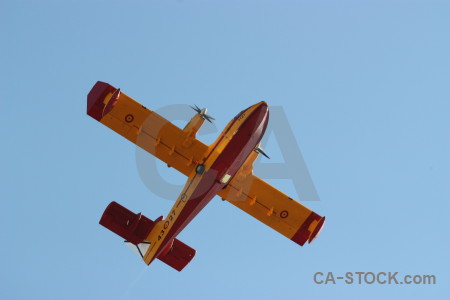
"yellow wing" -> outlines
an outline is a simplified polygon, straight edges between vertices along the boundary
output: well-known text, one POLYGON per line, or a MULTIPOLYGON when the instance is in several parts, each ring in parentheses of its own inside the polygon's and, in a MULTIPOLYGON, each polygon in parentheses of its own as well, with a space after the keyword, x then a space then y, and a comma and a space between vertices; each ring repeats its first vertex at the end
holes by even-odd
POLYGON ((241 168, 228 185, 218 195, 232 204, 246 212, 252 216, 300 245, 304 245, 306 241, 311 242, 318 234, 324 223, 325 217, 320 216, 275 188, 263 180, 252 174, 251 166, 246 163, 241 168))
POLYGON ((199 141, 188 132, 177 127, 164 118, 134 100, 117 89, 106 83, 98 81, 94 86, 88 95, 87 113, 92 117, 158 158, 187 176, 192 172, 198 162, 202 160, 209 147, 199 141))

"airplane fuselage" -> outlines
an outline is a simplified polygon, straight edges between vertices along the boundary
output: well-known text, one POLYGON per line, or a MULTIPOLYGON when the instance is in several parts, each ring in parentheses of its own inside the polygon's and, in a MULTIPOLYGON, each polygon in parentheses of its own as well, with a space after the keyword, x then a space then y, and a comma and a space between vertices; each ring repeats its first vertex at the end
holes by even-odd
POLYGON ((159 221, 146 239, 151 245, 144 256, 144 261, 149 265, 157 256, 162 256, 170 250, 173 240, 232 178, 259 143, 267 126, 269 114, 268 105, 264 102, 260 102, 239 113, 234 119, 230 121, 218 138, 210 147, 202 161, 198 163, 197 167, 191 175, 176 202, 165 219, 159 221))
POLYGON ((258 103, 242 111, 230 121, 214 143, 208 146, 197 139, 196 134, 205 121, 211 122, 214 118, 208 115, 206 109, 190 106, 197 112, 182 130, 155 112, 136 101, 118 89, 104 82, 98 81, 87 95, 87 115, 114 131, 189 178, 166 218, 160 217, 153 221, 140 213, 135 213, 114 201, 110 202, 103 213, 99 223, 125 240, 126 244, 148 264, 157 259, 178 271, 183 270, 195 256, 196 251, 178 239, 178 235, 209 202, 217 195, 279 233, 301 246, 314 240, 324 225, 325 217, 317 214, 261 179, 253 173, 253 165, 259 154, 267 156, 258 145, 266 129, 269 115, 268 107, 265 102, 258 103))

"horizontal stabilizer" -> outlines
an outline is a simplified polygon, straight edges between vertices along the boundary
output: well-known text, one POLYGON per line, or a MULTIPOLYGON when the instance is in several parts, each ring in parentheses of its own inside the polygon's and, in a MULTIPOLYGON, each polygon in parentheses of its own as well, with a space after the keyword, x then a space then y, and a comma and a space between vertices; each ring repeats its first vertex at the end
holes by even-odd
MULTIPOLYGON (((105 210, 99 223, 103 226, 125 239, 125 243, 137 254, 143 259, 151 244, 146 239, 153 228, 162 218, 161 217, 154 221, 151 220, 141 214, 142 213, 136 214, 126 208, 115 202, 111 202, 105 210)), ((196 251, 182 242, 176 239, 175 239, 166 246, 166 249, 157 258, 178 271, 180 271, 192 260, 195 255, 196 251)))
POLYGON ((154 222, 141 214, 142 213, 136 214, 127 209, 116 202, 111 202, 105 210, 99 223, 103 226, 125 239, 130 242, 136 245, 140 243, 146 239, 148 235, 154 227, 154 222))
POLYGON ((178 271, 180 271, 192 260, 196 253, 196 250, 195 250, 182 242, 176 239, 174 239, 173 243, 170 249, 163 255, 157 258, 178 271))

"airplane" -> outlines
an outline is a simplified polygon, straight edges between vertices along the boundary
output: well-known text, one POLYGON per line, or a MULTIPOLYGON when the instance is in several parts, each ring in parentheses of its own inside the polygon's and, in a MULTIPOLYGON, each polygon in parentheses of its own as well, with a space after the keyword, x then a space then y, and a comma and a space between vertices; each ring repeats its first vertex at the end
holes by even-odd
POLYGON ((206 114, 206 109, 191 107, 197 112, 182 130, 158 114, 137 102, 118 89, 104 82, 98 81, 87 95, 87 114, 161 160, 171 167, 187 176, 187 181, 178 198, 166 218, 160 217, 153 221, 140 213, 136 214, 116 202, 111 202, 104 211, 99 223, 124 239, 127 244, 137 253, 147 265, 158 259, 178 271, 182 271, 195 255, 197 251, 175 238, 209 202, 217 195, 302 246, 307 242, 311 243, 317 236, 323 227, 325 219, 253 174, 253 163, 260 154, 267 156, 259 145, 267 126, 269 118, 269 106, 264 100, 251 106, 237 114, 226 126, 215 142, 208 146, 197 139, 196 134, 206 119, 210 122, 215 119, 206 114))

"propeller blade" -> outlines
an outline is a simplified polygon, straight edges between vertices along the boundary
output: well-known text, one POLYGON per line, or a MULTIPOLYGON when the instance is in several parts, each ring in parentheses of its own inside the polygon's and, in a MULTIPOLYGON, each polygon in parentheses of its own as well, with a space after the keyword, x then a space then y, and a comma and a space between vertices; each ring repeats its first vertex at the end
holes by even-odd
POLYGON ((207 114, 206 115, 207 110, 206 108, 202 109, 201 109, 196 105, 194 103, 194 106, 190 106, 191 108, 199 114, 200 114, 201 117, 211 123, 213 122, 210 120, 216 120, 213 117, 207 114))
POLYGON ((206 114, 204 116, 206 119, 207 120, 212 123, 211 120, 215 120, 216 119, 211 116, 206 114))
POLYGON ((190 107, 195 111, 198 113, 201 113, 201 110, 197 107, 198 106, 194 104, 195 107, 191 106, 190 107))
POLYGON ((263 150, 259 145, 255 150, 258 154, 261 154, 267 158, 270 159, 270 158, 263 150))

